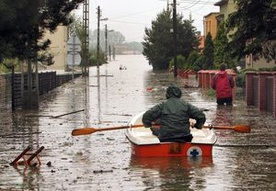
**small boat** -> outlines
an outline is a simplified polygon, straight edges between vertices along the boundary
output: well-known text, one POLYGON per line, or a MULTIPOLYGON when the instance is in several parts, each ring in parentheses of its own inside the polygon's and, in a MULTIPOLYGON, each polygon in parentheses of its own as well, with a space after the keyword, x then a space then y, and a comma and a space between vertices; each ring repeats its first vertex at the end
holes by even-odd
POLYGON ((133 117, 129 124, 130 128, 125 131, 126 138, 130 141, 131 145, 131 149, 132 155, 140 157, 169 157, 173 156, 192 157, 196 157, 200 156, 205 157, 212 157, 212 148, 215 143, 217 139, 216 135, 213 129, 207 128, 199 129, 191 128, 191 133, 193 136, 192 142, 184 142, 186 143, 178 142, 160 142, 158 138, 151 132, 150 128, 141 127, 137 128, 130 127, 137 124, 142 124, 142 116, 144 111, 133 117))

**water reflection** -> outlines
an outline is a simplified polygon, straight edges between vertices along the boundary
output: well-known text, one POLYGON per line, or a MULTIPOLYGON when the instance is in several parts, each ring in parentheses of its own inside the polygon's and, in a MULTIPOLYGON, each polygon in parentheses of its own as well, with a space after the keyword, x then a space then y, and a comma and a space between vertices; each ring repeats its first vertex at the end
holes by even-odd
POLYGON ((145 58, 140 55, 133 56, 118 56, 117 60, 105 66, 107 70, 108 76, 104 76, 105 80, 100 80, 100 90, 97 89, 96 71, 92 69, 90 78, 76 78, 73 83, 65 84, 41 97, 39 111, 18 111, 11 113, 1 102, 0 121, 0 190, 7 188, 25 190, 137 190, 200 190, 204 191, 223 190, 229 191, 236 190, 275 190, 276 167, 275 126, 276 121, 269 115, 259 113, 257 109, 246 107, 244 101, 235 101, 235 105, 231 108, 217 108, 215 100, 206 97, 201 89, 187 86, 181 79, 175 79, 171 73, 165 72, 153 72, 145 58), (72 137, 71 133, 73 129, 88 125, 97 128, 124 125, 134 116, 138 113, 165 99, 165 90, 170 83, 176 83, 183 91, 183 98, 201 108, 207 108, 206 114, 208 122, 218 125, 224 125, 249 124, 252 129, 251 133, 240 133, 228 130, 216 130, 219 139, 213 149, 213 159, 191 160, 185 158, 134 158, 130 156, 131 150, 129 142, 125 138, 123 130, 98 133, 86 136, 72 137), (46 147, 41 154, 42 164, 39 169, 32 169, 21 166, 16 169, 8 165, 21 151, 29 145, 35 150, 42 145, 46 147), (107 170, 109 173, 93 173, 94 170, 107 170), (120 64, 125 65, 128 70, 119 70, 120 64), (52 117, 72 112, 73 111, 81 111, 58 117, 52 117), (48 161, 52 162, 52 168, 45 165, 48 161))
POLYGON ((206 178, 208 171, 212 168, 213 164, 212 157, 195 157, 197 158, 189 157, 149 157, 141 158, 132 156, 130 162, 130 168, 140 176, 142 181, 147 189, 162 190, 197 190, 206 187, 206 178))
POLYGON ((10 118, 11 122, 6 124, 1 127, 0 132, 0 137, 4 138, 3 139, 2 138, 0 142, 3 147, 5 144, 5 149, 9 149, 10 148, 22 150, 29 146, 32 148, 39 147, 39 134, 41 133, 39 130, 39 119, 36 114, 34 115, 31 111, 28 115, 23 112, 18 111, 12 113, 10 118))
POLYGON ((42 178, 40 172, 40 167, 29 167, 22 165, 24 166, 18 166, 13 168, 17 171, 17 172, 20 177, 22 177, 22 181, 15 183, 20 189, 25 190, 37 190, 35 189, 39 188, 39 179, 42 178))
POLYGON ((231 118, 233 107, 231 106, 217 106, 216 112, 215 114, 215 118, 212 123, 214 125, 229 126, 233 125, 231 123, 231 118))

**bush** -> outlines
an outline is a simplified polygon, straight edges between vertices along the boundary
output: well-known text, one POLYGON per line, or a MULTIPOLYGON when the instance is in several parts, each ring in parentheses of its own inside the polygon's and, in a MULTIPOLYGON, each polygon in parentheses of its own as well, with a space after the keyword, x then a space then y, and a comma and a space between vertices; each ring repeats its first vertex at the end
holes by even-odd
POLYGON ((248 68, 249 69, 244 69, 239 72, 236 77, 236 86, 241 88, 245 88, 246 80, 245 81, 246 76, 246 72, 251 71, 257 71, 256 69, 248 68))
POLYGON ((269 68, 259 68, 259 71, 267 71, 271 72, 272 71, 276 71, 276 65, 275 67, 269 68))
POLYGON ((246 84, 245 80, 245 76, 246 76, 244 72, 240 73, 236 76, 236 86, 238 87, 245 88, 245 82, 246 84))
POLYGON ((259 68, 258 70, 250 68, 241 70, 237 75, 236 78, 236 86, 241 88, 245 88, 245 87, 246 79, 245 81, 246 76, 246 72, 251 71, 257 71, 255 72, 260 71, 260 72, 264 71, 262 72, 266 71, 271 72, 276 71, 276 67, 271 67, 273 68, 259 68))
POLYGON ((209 90, 205 90, 207 91, 205 92, 207 96, 211 97, 215 97, 216 95, 216 94, 215 90, 211 89, 207 89, 209 90))

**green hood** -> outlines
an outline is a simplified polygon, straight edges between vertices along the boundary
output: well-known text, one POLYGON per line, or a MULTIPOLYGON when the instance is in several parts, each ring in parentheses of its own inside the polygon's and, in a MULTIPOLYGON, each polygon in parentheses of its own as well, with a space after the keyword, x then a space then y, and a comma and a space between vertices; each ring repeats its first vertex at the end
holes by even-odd
POLYGON ((182 91, 179 89, 181 88, 179 88, 174 85, 170 85, 167 89, 166 94, 166 98, 168 99, 173 97, 178 98, 180 98, 182 95, 182 91))

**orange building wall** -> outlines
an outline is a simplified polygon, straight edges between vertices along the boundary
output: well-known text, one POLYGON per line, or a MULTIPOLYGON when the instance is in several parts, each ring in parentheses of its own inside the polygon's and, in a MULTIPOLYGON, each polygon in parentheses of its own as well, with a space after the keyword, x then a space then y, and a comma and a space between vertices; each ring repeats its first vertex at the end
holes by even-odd
POLYGON ((216 18, 219 14, 220 13, 211 13, 205 16, 204 17, 204 36, 206 37, 209 31, 212 37, 213 40, 216 37, 217 31, 218 26, 216 18))

